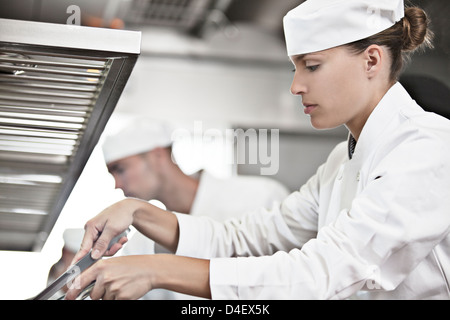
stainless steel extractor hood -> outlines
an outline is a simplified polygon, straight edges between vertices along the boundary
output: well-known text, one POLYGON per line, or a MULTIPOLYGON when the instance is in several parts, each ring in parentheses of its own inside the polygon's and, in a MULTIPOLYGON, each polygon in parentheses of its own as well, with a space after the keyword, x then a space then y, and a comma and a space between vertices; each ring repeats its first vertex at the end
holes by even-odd
POLYGON ((45 242, 101 134, 117 102, 131 73, 140 52, 141 32, 14 20, 0 19, 0 250, 39 251, 45 242))

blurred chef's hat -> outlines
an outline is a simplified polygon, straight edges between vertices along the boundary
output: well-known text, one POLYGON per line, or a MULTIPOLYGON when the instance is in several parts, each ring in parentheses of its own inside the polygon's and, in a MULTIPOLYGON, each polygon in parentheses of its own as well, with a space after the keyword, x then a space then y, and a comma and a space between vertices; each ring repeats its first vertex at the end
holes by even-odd
POLYGON ((288 56, 311 53, 327 49, 346 44, 372 36, 391 27, 404 16, 404 0, 307 0, 287 13, 283 20, 288 56))
POLYGON ((130 156, 135 155, 149 151, 158 147, 167 147, 173 144, 171 139, 172 129, 168 123, 145 117, 139 117, 129 122, 125 127, 114 134, 105 137, 102 147, 104 158, 107 164, 120 159, 130 156))
POLYGON ((64 243, 64 247, 75 254, 80 248, 85 231, 81 228, 74 228, 72 229, 68 229, 64 230, 63 235, 64 243))

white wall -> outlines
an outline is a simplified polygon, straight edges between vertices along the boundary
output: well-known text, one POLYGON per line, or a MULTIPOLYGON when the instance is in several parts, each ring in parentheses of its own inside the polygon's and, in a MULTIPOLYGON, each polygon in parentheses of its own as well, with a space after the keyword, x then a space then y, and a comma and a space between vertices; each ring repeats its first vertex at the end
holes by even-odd
POLYGON ((288 63, 280 67, 249 66, 218 61, 201 61, 187 59, 165 58, 146 56, 142 56, 139 60, 136 67, 116 110, 120 112, 129 112, 145 114, 158 118, 170 119, 185 123, 201 120, 205 122, 222 124, 245 123, 251 123, 255 125, 268 124, 279 126, 288 126, 309 127, 306 117, 302 115, 300 99, 292 97, 289 91, 292 74, 288 63))

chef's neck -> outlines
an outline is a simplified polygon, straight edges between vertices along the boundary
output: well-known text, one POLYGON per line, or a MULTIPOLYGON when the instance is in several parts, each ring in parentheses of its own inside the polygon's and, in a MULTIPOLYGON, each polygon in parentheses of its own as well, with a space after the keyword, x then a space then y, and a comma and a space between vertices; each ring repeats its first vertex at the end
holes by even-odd
POLYGON ((377 106, 382 99, 389 90, 395 83, 395 82, 386 84, 382 85, 378 85, 377 90, 374 90, 371 98, 368 102, 365 107, 361 109, 361 111, 358 116, 353 118, 345 124, 346 127, 350 132, 356 141, 358 141, 364 126, 366 123, 369 117, 373 111, 377 106))
POLYGON ((166 207, 170 211, 189 214, 196 196, 199 183, 198 180, 183 173, 179 167, 175 165, 165 176, 165 182, 163 184, 159 199, 166 207))

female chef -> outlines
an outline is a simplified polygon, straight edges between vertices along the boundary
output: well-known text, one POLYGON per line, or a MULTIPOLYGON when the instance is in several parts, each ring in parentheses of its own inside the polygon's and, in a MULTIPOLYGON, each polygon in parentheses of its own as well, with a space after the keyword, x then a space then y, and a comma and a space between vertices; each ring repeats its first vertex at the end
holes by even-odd
MULTIPOLYGON (((297 192, 291 193, 279 207, 254 212, 241 219, 219 223, 209 219, 169 213, 137 199, 126 199, 113 205, 88 222, 82 246, 75 260, 79 259, 91 249, 94 259, 102 256, 110 239, 132 225, 152 239, 173 251, 177 255, 151 255, 123 257, 101 260, 80 276, 81 288, 96 280, 91 299, 137 299, 153 288, 162 288, 214 299, 342 299, 352 297, 394 299, 448 299, 450 272, 450 121, 420 108, 397 81, 405 54, 429 43, 430 35, 426 14, 419 8, 404 8, 403 0, 308 0, 289 12, 283 19, 288 53, 295 70, 291 91, 302 98, 302 103, 315 128, 324 129, 345 125, 349 131, 348 141, 338 145, 313 177, 297 192)), ((74 288, 67 293, 66 299, 74 299, 81 289, 74 288)), ((123 239, 105 254, 114 254, 127 239, 123 239)))

